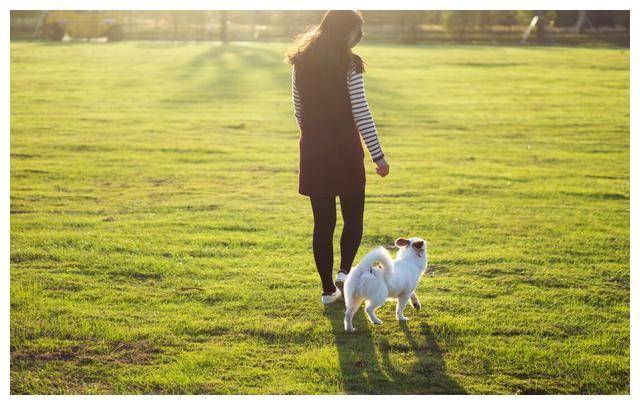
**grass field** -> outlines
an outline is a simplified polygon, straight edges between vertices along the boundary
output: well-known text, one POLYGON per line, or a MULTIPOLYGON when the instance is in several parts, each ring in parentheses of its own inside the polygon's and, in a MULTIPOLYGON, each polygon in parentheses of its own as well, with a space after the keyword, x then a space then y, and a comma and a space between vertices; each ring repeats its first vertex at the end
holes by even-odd
POLYGON ((378 178, 369 159, 365 235, 358 256, 399 236, 422 236, 429 241, 430 266, 418 289, 424 310, 407 309, 408 324, 399 325, 389 303, 377 312, 385 324, 373 328, 359 312, 354 336, 343 334, 341 306, 323 308, 311 250, 312 217, 308 200, 297 194, 298 133, 290 101, 290 69, 280 61, 287 44, 128 43, 80 44, 11 43, 11 392, 18 393, 629 393, 629 49, 370 45, 357 48, 368 63, 367 92, 392 171, 386 179, 378 178))

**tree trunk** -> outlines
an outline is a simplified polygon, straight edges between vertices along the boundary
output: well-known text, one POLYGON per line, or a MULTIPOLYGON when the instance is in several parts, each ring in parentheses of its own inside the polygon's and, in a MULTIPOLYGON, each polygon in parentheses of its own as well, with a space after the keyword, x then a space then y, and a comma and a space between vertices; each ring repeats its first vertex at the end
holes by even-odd
POLYGON ((546 28, 547 23, 543 11, 535 11, 536 15, 538 16, 538 20, 536 26, 536 38, 538 43, 545 43, 546 41, 546 34, 547 26, 546 28))
POLYGON ((225 44, 228 43, 228 29, 227 12, 225 11, 221 11, 220 14, 220 38, 221 42, 225 44))
POLYGON ((588 17, 587 16, 587 12, 583 10, 582 9, 579 13, 578 19, 575 26, 575 31, 581 35, 584 31, 585 27, 589 21, 588 17))

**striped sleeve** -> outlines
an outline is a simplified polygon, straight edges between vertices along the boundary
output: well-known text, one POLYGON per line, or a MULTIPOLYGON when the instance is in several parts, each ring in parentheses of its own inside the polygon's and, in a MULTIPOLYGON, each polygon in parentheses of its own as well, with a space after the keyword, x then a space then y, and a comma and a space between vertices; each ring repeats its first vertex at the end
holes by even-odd
POLYGON ((348 87, 350 96, 351 106, 354 121, 365 144, 374 162, 381 160, 384 156, 378 137, 377 130, 367 102, 364 87, 364 78, 362 73, 358 73, 353 67, 348 76, 348 87))
POLYGON ((294 110, 294 115, 296 119, 299 128, 301 128, 301 106, 300 97, 298 91, 296 87, 296 81, 295 66, 292 69, 292 94, 294 110))

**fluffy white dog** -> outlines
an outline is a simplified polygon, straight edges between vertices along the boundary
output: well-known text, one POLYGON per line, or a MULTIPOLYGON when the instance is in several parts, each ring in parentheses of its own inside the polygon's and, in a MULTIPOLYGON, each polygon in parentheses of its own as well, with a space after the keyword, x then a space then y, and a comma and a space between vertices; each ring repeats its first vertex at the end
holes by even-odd
POLYGON ((384 247, 379 247, 368 253, 356 267, 349 273, 344 286, 344 296, 346 307, 344 322, 345 330, 349 332, 356 331, 352 323, 353 317, 364 300, 365 310, 371 322, 375 324, 383 323, 375 314, 375 310, 384 304, 387 299, 397 299, 396 314, 397 320, 404 321, 409 320, 402 314, 408 301, 411 300, 413 307, 417 309, 421 307, 415 291, 419 281, 427 265, 427 244, 423 239, 414 237, 409 239, 400 238, 395 241, 395 245, 400 249, 394 262, 389 253, 384 247), (373 266, 377 262, 381 263, 382 269, 373 266))

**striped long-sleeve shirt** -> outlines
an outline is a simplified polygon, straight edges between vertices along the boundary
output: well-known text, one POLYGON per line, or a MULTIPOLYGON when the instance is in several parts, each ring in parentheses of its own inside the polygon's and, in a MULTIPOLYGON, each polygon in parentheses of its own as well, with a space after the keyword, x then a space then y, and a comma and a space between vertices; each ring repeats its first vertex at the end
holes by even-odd
MULTIPOLYGON (((363 74, 356 71, 353 67, 347 77, 347 83, 350 99, 352 115, 357 128, 374 162, 381 160, 384 156, 379 140, 376 127, 366 99, 363 74)), ((294 108, 294 114, 299 127, 301 127, 302 118, 300 97, 296 85, 295 67, 292 71, 292 92, 294 108)))

